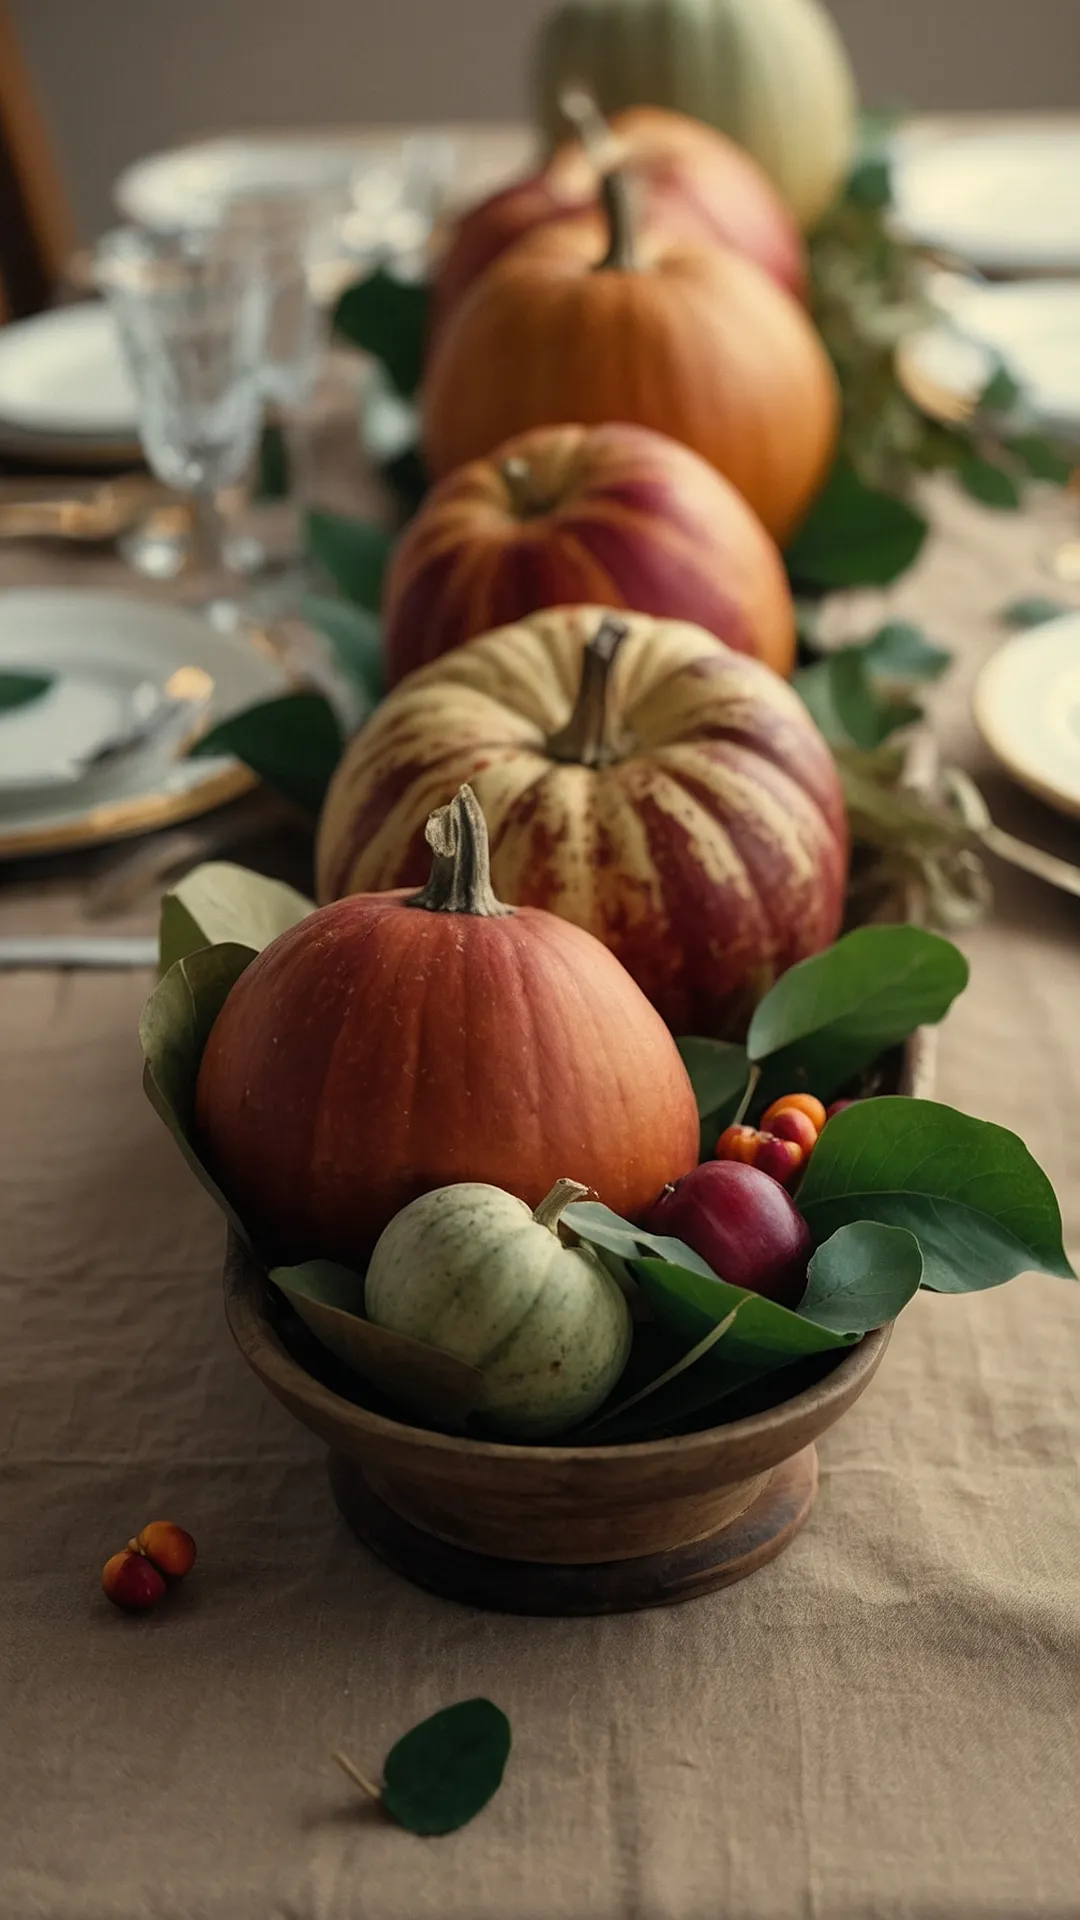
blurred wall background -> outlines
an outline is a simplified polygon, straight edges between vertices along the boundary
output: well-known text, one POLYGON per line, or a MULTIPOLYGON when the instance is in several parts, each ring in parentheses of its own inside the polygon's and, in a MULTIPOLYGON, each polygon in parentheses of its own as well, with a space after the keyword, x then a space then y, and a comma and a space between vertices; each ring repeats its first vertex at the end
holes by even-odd
MULTIPOLYGON (((527 48, 547 0, 181 0, 14 0, 14 16, 38 86, 83 238, 97 232, 109 219, 109 184, 128 161, 197 134, 237 128, 434 119, 513 120, 527 112, 527 48)), ((867 104, 929 109, 1080 107, 1080 0, 830 0, 856 63, 867 104)))

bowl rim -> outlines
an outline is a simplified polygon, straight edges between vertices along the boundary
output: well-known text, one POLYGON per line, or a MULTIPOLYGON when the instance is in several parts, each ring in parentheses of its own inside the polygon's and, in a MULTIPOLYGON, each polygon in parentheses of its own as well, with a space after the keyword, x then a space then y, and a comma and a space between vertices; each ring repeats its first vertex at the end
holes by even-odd
POLYGON ((825 1378, 767 1409, 723 1425, 659 1439, 586 1446, 538 1446, 451 1434, 386 1417, 345 1399, 307 1372, 289 1351, 260 1308, 257 1289, 272 1286, 266 1270, 229 1227, 224 1270, 225 1315, 235 1342, 250 1366, 268 1384, 362 1438, 389 1441, 413 1450, 506 1463, 516 1460, 545 1466, 584 1460, 610 1463, 676 1457, 687 1458, 723 1442, 732 1446, 773 1435, 799 1416, 815 1414, 846 1398, 859 1381, 874 1375, 891 1337, 893 1322, 867 1332, 852 1347, 837 1349, 840 1357, 825 1378))

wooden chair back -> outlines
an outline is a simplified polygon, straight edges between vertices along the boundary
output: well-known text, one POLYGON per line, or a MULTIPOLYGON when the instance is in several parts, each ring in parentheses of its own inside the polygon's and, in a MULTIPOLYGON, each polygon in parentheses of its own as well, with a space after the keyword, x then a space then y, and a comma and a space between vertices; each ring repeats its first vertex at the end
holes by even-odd
POLYGON ((21 318, 50 305, 74 241, 74 227, 60 173, 9 7, 0 0, 0 321, 21 318))

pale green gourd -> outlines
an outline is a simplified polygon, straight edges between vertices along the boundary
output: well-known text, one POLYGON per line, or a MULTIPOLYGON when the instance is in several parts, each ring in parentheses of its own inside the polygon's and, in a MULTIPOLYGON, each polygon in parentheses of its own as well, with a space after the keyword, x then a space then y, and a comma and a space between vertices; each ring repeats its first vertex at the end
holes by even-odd
POLYGON ((566 138, 566 122, 559 105, 559 89, 570 79, 587 83, 605 114, 636 104, 672 108, 720 128, 755 157, 808 231, 816 224, 838 192, 852 161, 857 103, 854 76, 841 36, 820 0, 566 0, 541 25, 535 51, 535 87, 539 117, 553 143, 566 138))
POLYGON ((461 1183, 437 1189, 411 1202, 394 1218, 378 1240, 366 1275, 365 1313, 376 1325, 427 1343, 481 1370, 485 1388, 475 1412, 491 1429, 516 1439, 543 1439, 578 1424, 601 1405, 625 1369, 633 1330, 626 1297, 596 1254, 586 1247, 566 1248, 557 1234, 562 1208, 589 1192, 577 1182, 561 1179, 533 1215, 525 1204, 500 1188, 480 1183, 461 1183))

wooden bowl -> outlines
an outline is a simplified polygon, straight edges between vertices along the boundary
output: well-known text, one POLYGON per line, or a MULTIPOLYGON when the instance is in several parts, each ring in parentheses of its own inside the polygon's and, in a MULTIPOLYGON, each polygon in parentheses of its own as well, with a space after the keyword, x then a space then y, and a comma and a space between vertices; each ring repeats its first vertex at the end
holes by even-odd
POLYGON ((382 1559, 420 1585, 471 1604, 524 1613, 577 1614, 617 1611, 679 1601, 743 1578, 781 1551, 808 1516, 818 1486, 815 1440, 855 1402, 878 1369, 891 1332, 886 1326, 844 1351, 823 1377, 775 1407, 709 1430, 655 1441, 596 1447, 520 1446, 438 1433, 389 1418, 339 1396, 305 1370, 282 1343, 268 1276, 232 1235, 224 1267, 226 1315, 237 1344, 252 1368, 287 1409, 328 1444, 333 1496, 350 1525, 382 1559))

